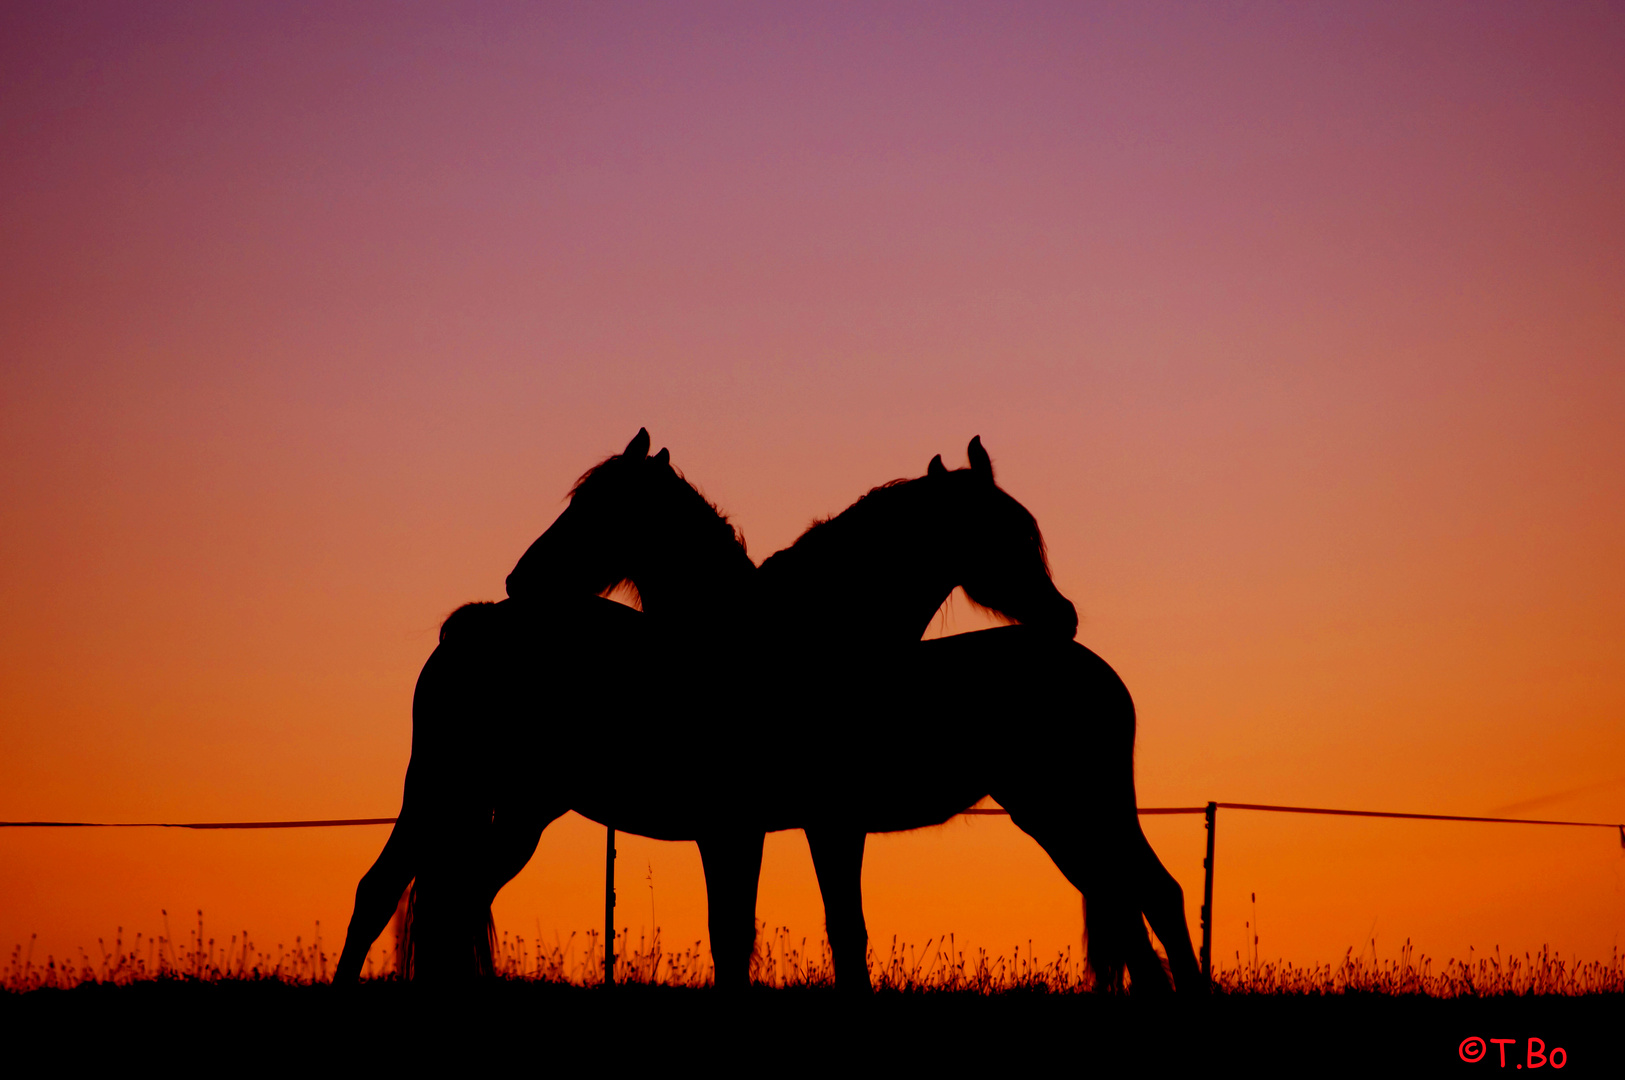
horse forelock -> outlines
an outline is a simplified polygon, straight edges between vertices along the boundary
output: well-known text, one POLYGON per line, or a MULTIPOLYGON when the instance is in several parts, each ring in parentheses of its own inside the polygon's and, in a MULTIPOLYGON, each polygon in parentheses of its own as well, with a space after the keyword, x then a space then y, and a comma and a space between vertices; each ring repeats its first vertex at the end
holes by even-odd
POLYGON ((599 476, 619 467, 624 464, 628 466, 638 464, 637 462, 630 462, 622 455, 617 454, 609 456, 586 470, 572 486, 566 496, 567 500, 572 500, 590 481, 599 476))

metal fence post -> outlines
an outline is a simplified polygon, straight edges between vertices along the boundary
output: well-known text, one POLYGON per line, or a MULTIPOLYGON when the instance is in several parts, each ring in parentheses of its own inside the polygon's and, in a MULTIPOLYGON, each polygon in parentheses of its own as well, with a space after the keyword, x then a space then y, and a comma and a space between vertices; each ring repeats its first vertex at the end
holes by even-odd
POLYGON ((1206 844, 1204 894, 1201 916, 1202 939, 1200 960, 1203 973, 1211 986, 1212 979, 1211 953, 1213 930, 1213 891, 1217 803, 1209 801, 1205 809, 1206 844))
POLYGON ((616 902, 615 891, 615 831, 613 827, 607 827, 605 878, 605 927, 604 950, 604 985, 608 987, 614 984, 614 910, 616 902))

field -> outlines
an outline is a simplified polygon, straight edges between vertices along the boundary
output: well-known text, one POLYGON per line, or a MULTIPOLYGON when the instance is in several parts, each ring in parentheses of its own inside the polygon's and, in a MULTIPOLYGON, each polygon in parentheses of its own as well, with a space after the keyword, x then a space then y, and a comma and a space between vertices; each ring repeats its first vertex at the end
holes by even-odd
POLYGON ((1241 964, 1217 973, 1215 995, 1196 999, 1091 994, 1082 968, 1068 954, 1040 964, 1014 950, 1009 958, 894 945, 872 957, 877 994, 858 1001, 834 991, 825 950, 764 929, 753 991, 730 999, 711 991, 705 959, 692 949, 666 953, 657 942, 618 943, 617 986, 594 985, 602 955, 594 938, 544 948, 510 937, 499 950, 500 976, 454 994, 434 993, 379 973, 355 988, 335 988, 326 981, 331 962, 319 938, 276 956, 259 953, 243 935, 213 942, 199 923, 181 946, 165 938, 119 943, 66 964, 13 953, 0 995, 0 1025, 11 1048, 53 1048, 74 1057, 131 1047, 185 1044, 198 1060, 262 1061, 272 1068, 309 1055, 312 1064, 405 1062, 422 1053, 454 1053, 473 1063, 600 1065, 619 1072, 720 1059, 776 1071, 833 1068, 852 1058, 874 1063, 1019 1066, 1040 1052, 1067 1054, 1080 1063, 1243 1067, 1252 1071, 1381 1072, 1466 1068, 1464 1040, 1469 1057, 1487 1045, 1478 1066, 1495 1068, 1502 1038, 1510 1066, 1544 1057, 1582 1075, 1619 1067, 1625 1018, 1625 967, 1618 961, 1573 966, 1547 955, 1434 963, 1409 956, 1381 965, 1351 953, 1337 968, 1241 964))
MULTIPOLYGON (((12 1059, 38 1049, 64 1060, 110 1064, 129 1053, 178 1053, 196 1063, 320 1068, 340 1060, 390 1065, 424 1053, 453 1053, 469 1061, 535 1067, 603 1064, 616 1073, 702 1063, 712 1055, 775 1072, 816 1070, 848 1060, 918 1067, 976 1064, 1019 1066, 1059 1053, 1083 1064, 1178 1064, 1190 1068, 1237 1067, 1256 1072, 1408 1073, 1466 1067, 1460 1057, 1463 1040, 1511 1038, 1513 1061, 1522 1061, 1531 1049, 1556 1050, 1576 1074, 1618 1073, 1624 996, 1612 994, 1438 998, 1370 993, 1324 995, 1224 992, 1207 999, 1146 999, 1014 990, 988 994, 965 991, 878 992, 870 1001, 852 1001, 827 988, 762 988, 730 1000, 705 989, 632 985, 606 989, 499 979, 452 997, 381 979, 348 990, 274 980, 165 980, 0 995, 0 1024, 12 1059)), ((1494 1066, 1494 1046, 1480 1065, 1494 1066)))

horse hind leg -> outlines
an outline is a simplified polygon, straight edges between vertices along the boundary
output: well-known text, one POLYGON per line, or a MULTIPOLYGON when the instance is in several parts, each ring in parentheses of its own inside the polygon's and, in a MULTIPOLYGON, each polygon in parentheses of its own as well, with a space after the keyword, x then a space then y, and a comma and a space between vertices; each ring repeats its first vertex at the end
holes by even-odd
POLYGON ((528 864, 546 827, 565 812, 565 807, 540 812, 499 806, 488 831, 485 856, 486 880, 484 903, 485 912, 483 932, 475 936, 476 964, 481 975, 495 974, 496 931, 492 909, 497 893, 528 864))
POLYGON ((1122 842, 1130 838, 1102 836, 1085 825, 1075 810, 1062 811, 1042 806, 1023 806, 1020 798, 1011 801, 994 794, 1011 813, 1013 822, 1038 841, 1063 873, 1084 895, 1088 961, 1098 991, 1109 992, 1121 991, 1125 970, 1138 992, 1171 990, 1167 972, 1151 943, 1140 908, 1136 860, 1129 857, 1135 850, 1122 842))
POLYGON ((1208 989, 1195 956, 1186 917, 1182 887, 1165 868, 1134 819, 1130 830, 1103 846, 1105 854, 1088 899, 1086 922, 1091 961, 1096 957, 1098 937, 1106 975, 1104 989, 1120 989, 1124 968, 1139 989, 1160 992, 1170 989, 1201 993, 1208 989), (1166 961, 1154 949, 1147 934, 1147 922, 1162 946, 1166 961))
POLYGON ((1120 884, 1100 882, 1085 894, 1088 959, 1097 990, 1110 993, 1123 992, 1125 972, 1129 977, 1135 991, 1159 993, 1171 989, 1166 970, 1152 945, 1140 912, 1120 884))
POLYGON ((416 849, 415 822, 404 812, 396 823, 381 854, 358 884, 354 909, 334 978, 335 985, 353 983, 358 980, 368 952, 395 912, 401 898, 415 875, 416 849))
POLYGON ((490 811, 465 810, 448 819, 426 826, 419 871, 415 881, 412 926, 413 979, 417 981, 446 984, 464 982, 490 971, 490 928, 486 857, 491 826, 490 811))
POLYGON ((499 808, 494 815, 487 846, 487 893, 491 900, 526 866, 533 855, 545 828, 564 813, 564 809, 536 812, 499 808))

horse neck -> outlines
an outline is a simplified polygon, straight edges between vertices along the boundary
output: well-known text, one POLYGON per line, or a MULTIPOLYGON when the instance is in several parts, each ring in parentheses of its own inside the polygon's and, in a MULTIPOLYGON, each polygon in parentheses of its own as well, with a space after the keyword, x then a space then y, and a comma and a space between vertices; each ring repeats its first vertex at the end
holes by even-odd
POLYGON ((765 561, 759 573, 758 603, 768 609, 762 614, 781 633, 804 639, 829 641, 836 638, 854 647, 888 647, 918 641, 956 584, 930 544, 886 544, 887 552, 877 552, 873 536, 849 530, 835 542, 823 543, 805 550, 793 547, 765 561))
POLYGON ((657 618, 680 618, 691 624, 721 623, 736 617, 755 567, 743 550, 736 545, 716 546, 696 544, 665 551, 650 559, 632 578, 639 592, 645 612, 657 618))

